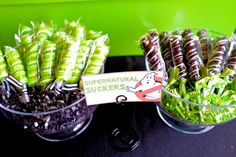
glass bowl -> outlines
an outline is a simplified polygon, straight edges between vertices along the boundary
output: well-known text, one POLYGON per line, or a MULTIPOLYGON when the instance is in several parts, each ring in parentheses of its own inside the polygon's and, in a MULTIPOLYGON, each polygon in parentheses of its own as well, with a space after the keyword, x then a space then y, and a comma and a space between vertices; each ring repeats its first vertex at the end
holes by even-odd
POLYGON ((26 130, 34 133, 41 138, 45 140, 55 142, 60 141, 64 141, 75 137, 83 132, 87 128, 91 121, 93 116, 93 112, 96 110, 96 106, 87 107, 86 102, 84 95, 82 98, 77 100, 73 103, 63 108, 58 109, 46 112, 30 113, 25 112, 21 112, 14 110, 10 109, 2 104, 0 104, 0 108, 2 113, 10 120, 26 130))
MULTIPOLYGON (((23 112, 11 109, 5 105, 0 103, 0 110, 6 118, 15 123, 21 128, 27 131, 31 132, 35 134, 40 138, 47 141, 53 142, 57 142, 69 140, 74 138, 82 133, 88 127, 91 122, 93 118, 93 114, 98 106, 95 105, 91 106, 87 106, 85 95, 80 91, 78 95, 72 97, 72 103, 64 107, 57 109, 53 109, 49 111, 43 112, 34 112, 36 113, 28 112, 23 112)), ((99 73, 104 73, 106 67, 103 65, 99 73)))
MULTIPOLYGON (((163 122, 173 129, 180 132, 190 134, 199 134, 207 132, 213 128, 217 125, 223 124, 235 119, 236 115, 236 104, 232 104, 221 106, 205 105, 189 101, 181 98, 172 93, 165 88, 165 85, 163 85, 160 103, 156 103, 156 109, 160 118, 161 118, 163 122), (172 108, 169 106, 174 106, 172 108)), ((208 31, 209 37, 213 37, 222 36, 223 34, 213 31, 208 31)), ((145 58, 145 65, 147 70, 150 71, 150 68, 146 56, 145 58)), ((192 29, 194 34, 200 29, 192 29)), ((177 31, 181 31, 181 29, 177 31)))

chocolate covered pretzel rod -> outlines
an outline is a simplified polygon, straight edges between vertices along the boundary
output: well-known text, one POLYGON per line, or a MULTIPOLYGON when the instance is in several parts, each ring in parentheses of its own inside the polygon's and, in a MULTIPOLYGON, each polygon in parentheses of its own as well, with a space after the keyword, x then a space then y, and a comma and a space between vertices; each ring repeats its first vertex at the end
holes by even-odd
POLYGON ((173 63, 171 51, 170 46, 170 34, 167 32, 162 32, 159 36, 160 40, 160 44, 162 52, 162 55, 165 62, 167 72, 170 72, 171 68, 173 67, 173 63))
POLYGON ((223 68, 224 62, 224 57, 226 54, 228 50, 229 46, 229 40, 225 37, 218 37, 214 42, 210 57, 209 58, 207 66, 209 70, 209 74, 211 75, 220 73, 223 68))
POLYGON ((151 70, 161 70, 161 61, 158 55, 159 52, 160 54, 159 47, 159 40, 158 36, 156 32, 151 32, 141 39, 141 48, 144 49, 144 54, 147 58, 148 64, 151 70))
POLYGON ((208 32, 207 30, 203 29, 199 31, 198 31, 197 35, 198 35, 201 47, 201 55, 202 61, 204 65, 207 65, 208 57, 209 47, 208 32))
POLYGON ((179 70, 179 78, 186 78, 187 74, 187 70, 185 64, 184 65, 184 60, 183 51, 181 45, 181 36, 174 34, 170 39, 170 44, 172 56, 173 62, 175 67, 176 66, 179 70))
POLYGON ((233 73, 236 74, 236 49, 234 49, 233 51, 232 49, 231 56, 229 58, 228 63, 227 61, 226 67, 227 67, 235 72, 233 73))
POLYGON ((231 49, 230 55, 226 64, 225 67, 227 67, 232 70, 234 71, 234 76, 236 73, 236 30, 235 30, 232 36, 231 41, 231 45, 230 49, 231 49))
POLYGON ((194 34, 193 34, 191 29, 187 29, 182 33, 183 41, 183 46, 185 51, 187 62, 189 72, 189 76, 190 80, 196 81, 200 79, 200 67, 198 59, 198 54, 196 40, 194 38, 194 34))

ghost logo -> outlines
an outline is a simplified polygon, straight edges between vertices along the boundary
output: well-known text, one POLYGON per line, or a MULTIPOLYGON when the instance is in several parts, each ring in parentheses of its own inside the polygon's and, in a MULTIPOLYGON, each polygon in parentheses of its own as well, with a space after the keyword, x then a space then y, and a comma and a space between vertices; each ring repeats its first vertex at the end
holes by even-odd
POLYGON ((154 72, 152 72, 147 74, 135 85, 134 89, 133 87, 126 86, 126 90, 129 92, 133 92, 140 100, 145 101, 160 101, 160 92, 161 94, 162 84, 163 78, 159 76, 154 72))

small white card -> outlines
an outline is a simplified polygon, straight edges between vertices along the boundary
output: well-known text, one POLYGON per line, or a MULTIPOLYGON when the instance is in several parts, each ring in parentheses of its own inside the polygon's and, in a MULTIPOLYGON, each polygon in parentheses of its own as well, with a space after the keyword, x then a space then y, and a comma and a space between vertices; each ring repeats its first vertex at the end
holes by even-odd
POLYGON ((108 73, 96 75, 83 76, 82 78, 84 91, 85 91, 85 95, 88 106, 93 105, 103 104, 116 102, 120 99, 124 100, 127 102, 139 102, 143 101, 150 102, 160 102, 161 95, 162 89, 163 77, 162 72, 152 71, 133 71, 131 72, 126 72, 108 73))

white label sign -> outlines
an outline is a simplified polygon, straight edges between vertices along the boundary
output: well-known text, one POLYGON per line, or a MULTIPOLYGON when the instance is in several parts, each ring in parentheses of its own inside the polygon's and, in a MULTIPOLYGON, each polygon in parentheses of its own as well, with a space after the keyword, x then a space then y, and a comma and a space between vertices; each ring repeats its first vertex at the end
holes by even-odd
POLYGON ((161 72, 153 71, 135 71, 131 72, 108 73, 96 75, 84 76, 82 77, 83 85, 84 90, 87 103, 87 105, 95 105, 108 103, 117 102, 117 99, 121 98, 128 102, 138 102, 142 101, 153 102, 158 102, 160 101, 162 85, 163 80, 163 76, 161 72))

